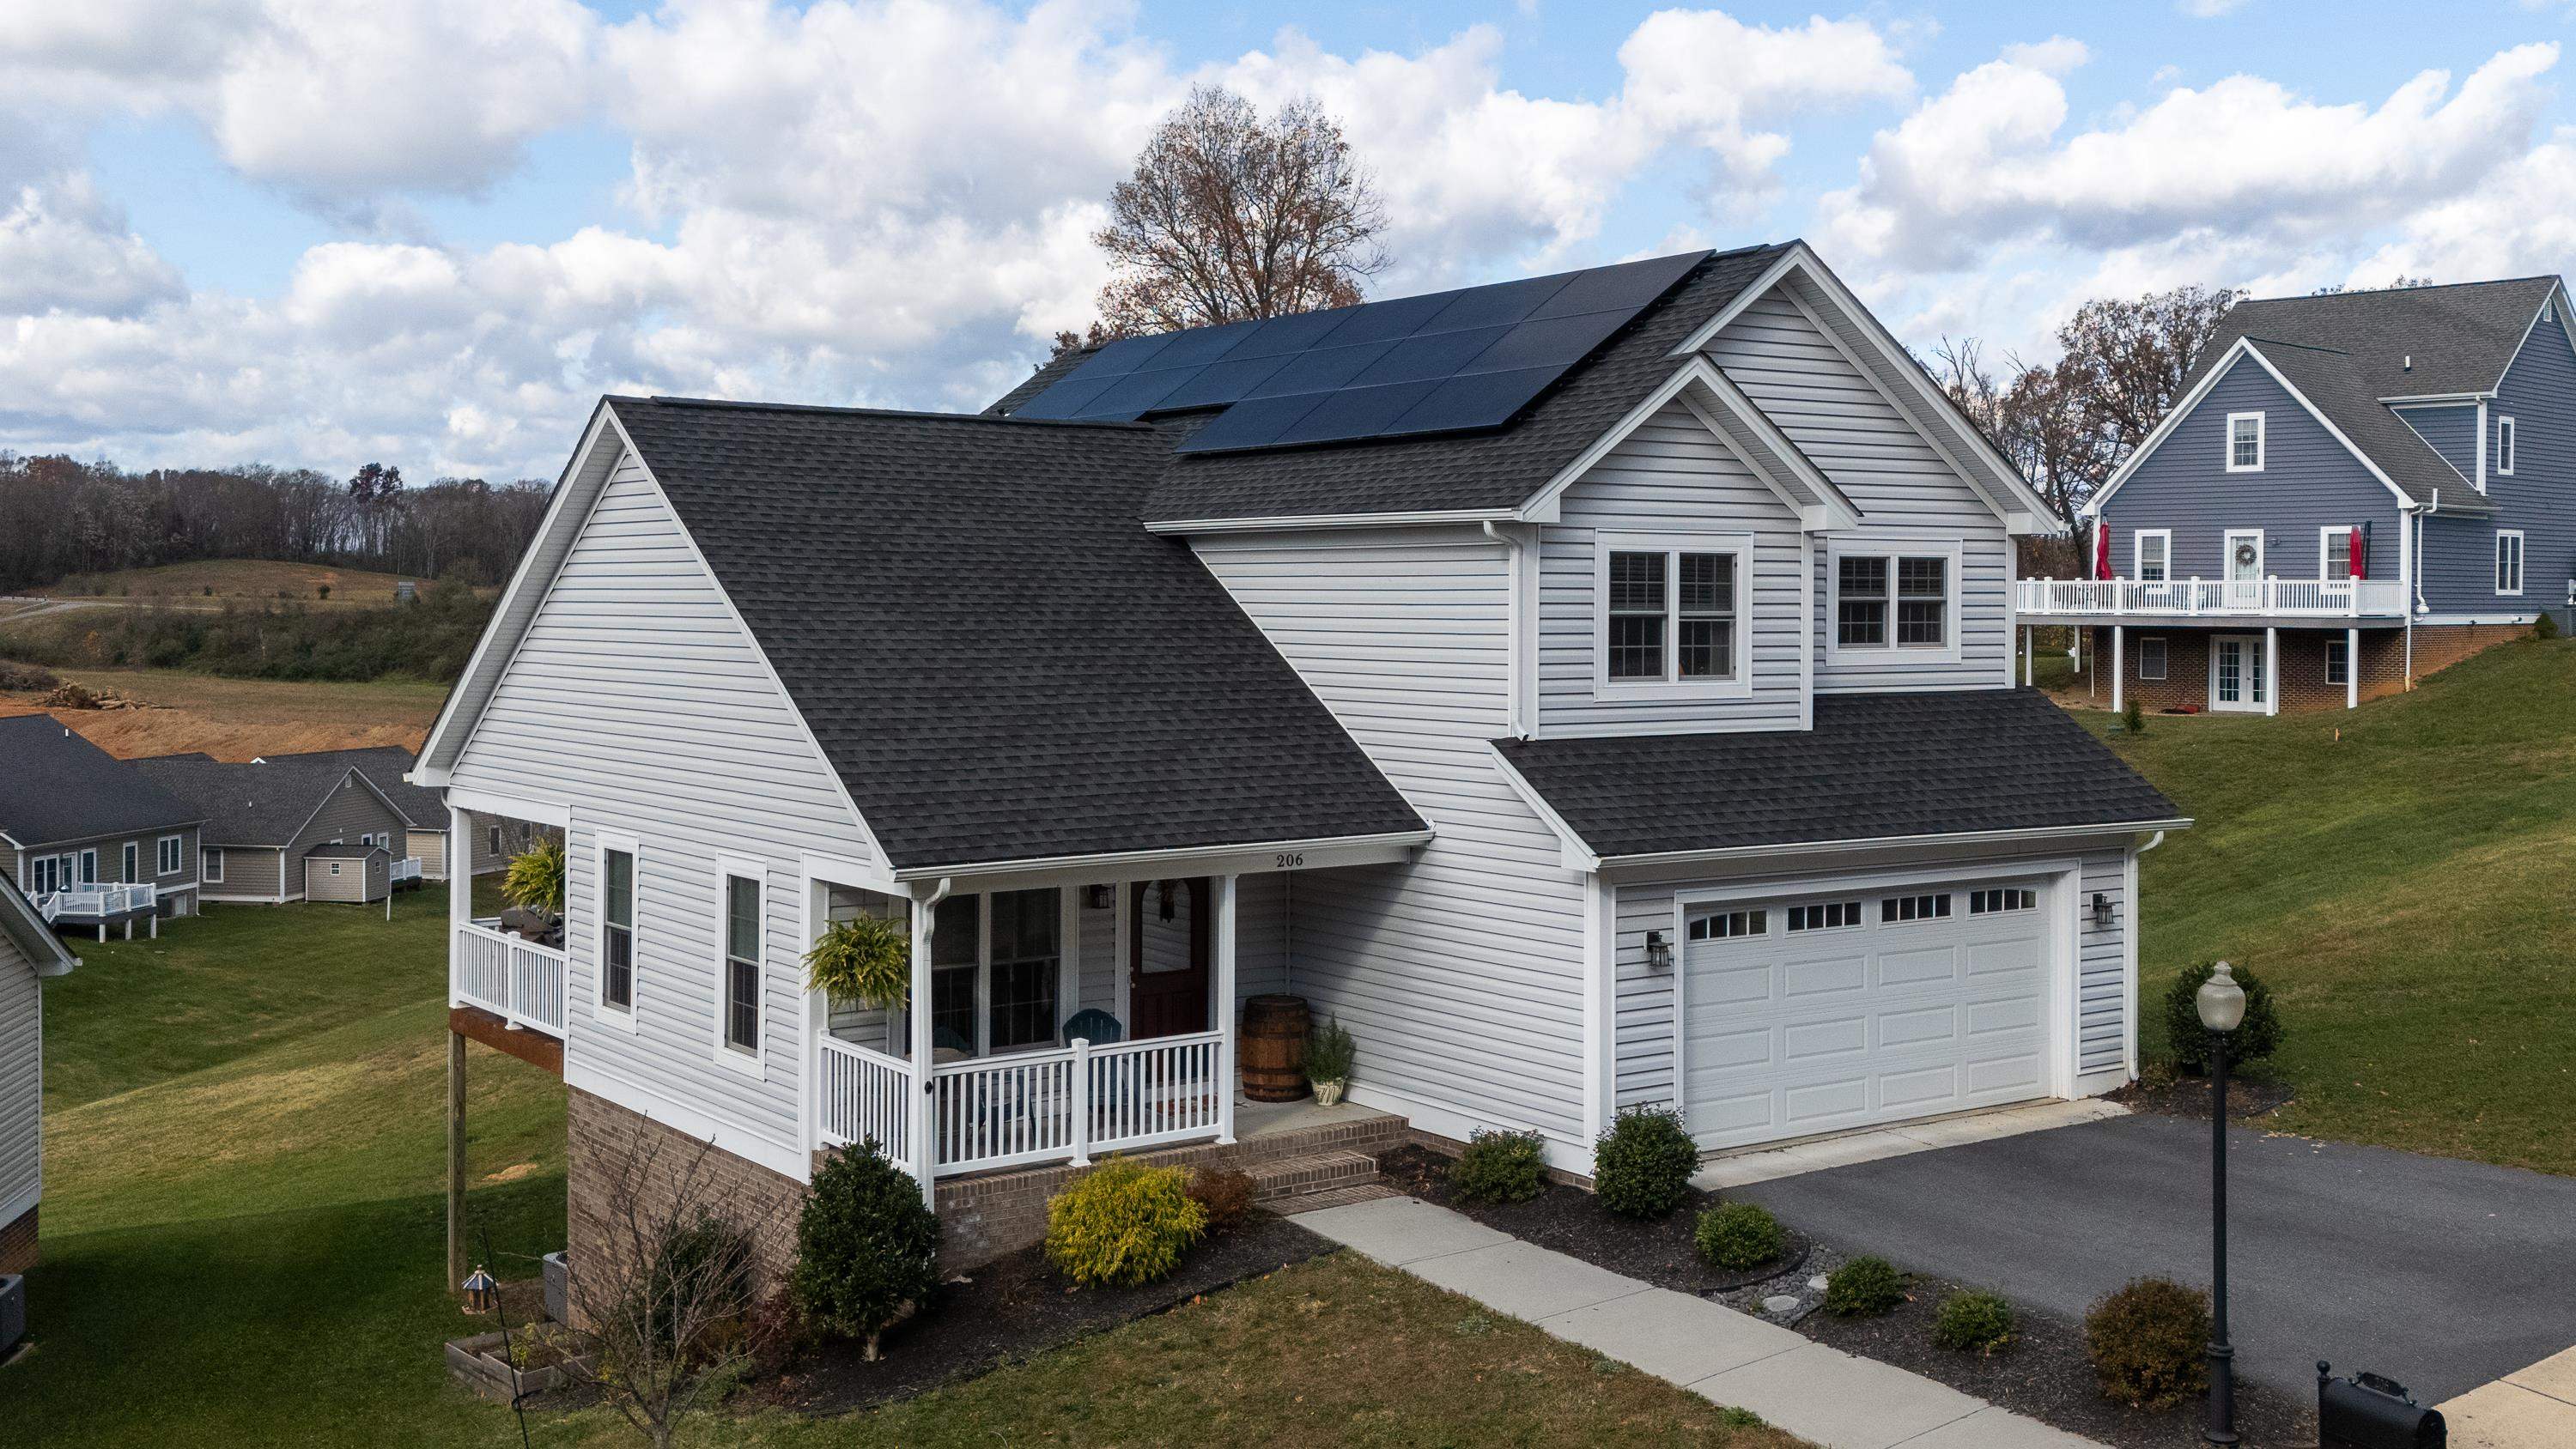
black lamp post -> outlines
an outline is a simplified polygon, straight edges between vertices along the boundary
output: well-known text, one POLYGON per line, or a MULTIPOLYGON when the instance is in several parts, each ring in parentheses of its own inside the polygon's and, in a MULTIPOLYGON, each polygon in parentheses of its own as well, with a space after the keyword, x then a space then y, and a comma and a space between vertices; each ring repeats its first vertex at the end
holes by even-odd
POLYGON ((2198 1017, 2210 1035, 2213 1114, 2213 1293, 2212 1336, 2208 1348, 2208 1416, 2203 1438, 2211 1444, 2236 1444, 2239 1438, 2233 1427, 2232 1347, 2229 1342, 2227 1306, 2226 1111, 2228 1080, 2228 1051, 2232 1033, 2242 1022, 2247 1002, 2243 990, 2233 979, 2230 963, 2217 962, 2209 979, 2198 990, 2195 1001, 2198 1017))

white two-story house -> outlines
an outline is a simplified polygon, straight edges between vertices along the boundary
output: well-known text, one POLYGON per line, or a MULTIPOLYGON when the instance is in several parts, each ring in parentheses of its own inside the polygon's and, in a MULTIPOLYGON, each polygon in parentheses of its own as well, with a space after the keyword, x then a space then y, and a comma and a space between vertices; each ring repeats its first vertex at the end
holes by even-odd
POLYGON ((455 918, 456 1030, 558 1060, 572 1094, 574 1261, 590 1196, 643 1134, 713 1143, 740 1210, 787 1225, 816 1152, 867 1137, 923 1179, 968 1257, 1033 1239, 1032 1195, 1103 1151, 1319 1152, 1350 1136, 1271 1145, 1233 1090, 1238 1004, 1255 993, 1295 993, 1356 1036, 1359 1117, 1457 1139, 1484 1125, 1538 1130, 1556 1167, 1588 1173, 1592 1137, 1625 1106, 1671 1105, 1712 1151, 2120 1086, 2136 1069, 2136 859, 2178 811, 2012 673, 2013 539, 2045 510, 1821 261, 1800 243, 1669 258, 1116 343, 1055 362, 980 416, 614 397, 603 401, 415 774, 458 810, 561 827, 569 840, 568 925, 558 950, 455 918), (830 920, 868 911, 909 925, 909 1005, 876 1012, 805 990, 800 955, 830 920))

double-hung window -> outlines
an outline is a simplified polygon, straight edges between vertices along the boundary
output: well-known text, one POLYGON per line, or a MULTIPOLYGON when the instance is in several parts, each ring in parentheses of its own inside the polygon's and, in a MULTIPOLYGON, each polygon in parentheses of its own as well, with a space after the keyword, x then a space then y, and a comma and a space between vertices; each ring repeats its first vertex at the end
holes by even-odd
POLYGON ((159 837, 157 844, 156 874, 160 876, 171 876, 179 873, 182 869, 184 838, 178 834, 159 837))
POLYGON ((2259 411, 2228 414, 2226 420, 2226 441, 2225 472, 2261 471, 2264 466, 2265 436, 2265 414, 2259 411))
POLYGON ((201 878, 208 883, 222 883, 225 877, 224 872, 225 863, 223 850, 219 847, 203 847, 201 851, 201 878))
POLYGON ((2321 529, 2320 578, 2329 581, 2348 581, 2352 578, 2351 559, 2353 529, 2349 526, 2329 526, 2321 529))
POLYGON ((2133 536, 2135 578, 2145 582, 2164 582, 2170 579, 2172 535, 2169 529, 2137 530, 2133 536))
POLYGON ((1600 686, 1609 691, 1673 685, 1695 691, 1726 692, 1740 687, 1748 677, 1744 659, 1749 541, 1739 536, 1655 538, 1602 535, 1598 581, 1603 607, 1600 686))
POLYGON ((2515 474, 2518 429, 2516 419, 2511 416, 2500 416, 2498 420, 2495 448, 2495 472, 2503 477, 2515 474))
POLYGON ((1831 575, 1834 592, 1832 652, 1833 656, 1877 656, 1892 660, 1957 657, 1961 550, 1955 545, 1914 548, 1891 546, 1883 550, 1862 545, 1833 553, 1831 575))
POLYGON ((2346 639, 2339 637, 2329 637, 2325 642, 2324 670, 2326 683, 2333 685, 2347 685, 2350 680, 2350 662, 2346 639))
POLYGON ((762 880, 755 876, 727 873, 724 878, 722 1045, 730 1051, 756 1059, 760 1048, 762 977, 762 880))
POLYGON ((2495 592, 2500 595, 2521 595, 2524 587, 2524 535, 2522 530, 2497 530, 2495 546, 2495 592))
POLYGON ((614 1011, 631 1013, 634 1007, 636 856, 632 849, 608 847, 602 848, 599 893, 600 908, 599 997, 601 1005, 614 1011))

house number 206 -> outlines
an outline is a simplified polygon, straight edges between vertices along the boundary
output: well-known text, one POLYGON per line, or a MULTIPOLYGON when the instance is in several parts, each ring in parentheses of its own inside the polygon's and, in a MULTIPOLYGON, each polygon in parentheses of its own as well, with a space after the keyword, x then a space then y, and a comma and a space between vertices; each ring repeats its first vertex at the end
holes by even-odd
POLYGON ((1274 869, 1298 868, 1303 866, 1305 858, 1302 852, 1283 852, 1274 854, 1274 869))

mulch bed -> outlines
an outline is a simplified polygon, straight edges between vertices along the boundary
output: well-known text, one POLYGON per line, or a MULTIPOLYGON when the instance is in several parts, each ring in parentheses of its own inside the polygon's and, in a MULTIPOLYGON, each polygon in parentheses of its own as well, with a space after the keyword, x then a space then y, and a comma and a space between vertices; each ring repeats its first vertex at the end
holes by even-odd
POLYGON ((752 1393, 746 1407, 774 1406, 808 1415, 842 1413, 912 1396, 1024 1360, 1082 1336, 1178 1306, 1202 1295, 1332 1252, 1338 1245, 1269 1212, 1255 1212, 1238 1230, 1195 1248, 1172 1276, 1139 1288, 1076 1289, 1047 1266, 1041 1248, 1033 1246, 981 1266, 961 1280, 944 1285, 930 1307, 886 1335, 880 1362, 866 1363, 858 1343, 832 1342, 798 1358, 787 1370, 752 1393))
MULTIPOLYGON (((2178 1076, 2154 1082, 2144 1078, 2107 1094, 2107 1099, 2137 1111, 2209 1121, 2211 1106, 2211 1083, 2205 1076, 2178 1076)), ((2249 1121, 2269 1115, 2294 1099, 2294 1090, 2284 1082, 2258 1078, 2231 1077, 2228 1098, 2230 1120, 2249 1121)))
POLYGON ((1806 1260, 1811 1244, 1792 1229, 1782 1256, 1773 1263, 1750 1271, 1727 1272, 1711 1267, 1698 1256, 1693 1238, 1698 1213, 1719 1203, 1719 1195, 1693 1190, 1689 1201, 1664 1220, 1644 1222, 1623 1218, 1604 1209, 1591 1192, 1550 1182, 1533 1200, 1504 1206, 1458 1202, 1445 1179, 1449 1157, 1410 1144, 1379 1156, 1381 1178, 1395 1188, 1448 1208, 1535 1245, 1561 1252, 1596 1266, 1680 1292, 1702 1295, 1723 1293, 1795 1272, 1806 1260))
MULTIPOLYGON (((2133 1409, 2103 1397, 2085 1350, 2081 1324, 2016 1305, 2021 1337, 1991 1357, 1934 1347, 1929 1336, 1939 1303, 1960 1286, 1922 1274, 1912 1278, 1908 1301, 1884 1317, 1843 1319, 1818 1311, 1798 1323, 1797 1330, 1822 1344, 1903 1368, 2075 1434, 2125 1449, 2175 1449, 2199 1443, 2205 1402, 2197 1396, 2162 1412, 2133 1409)), ((2316 1444, 2313 1404, 2238 1379, 2235 1414, 2243 1444, 2271 1449, 2316 1444)))

